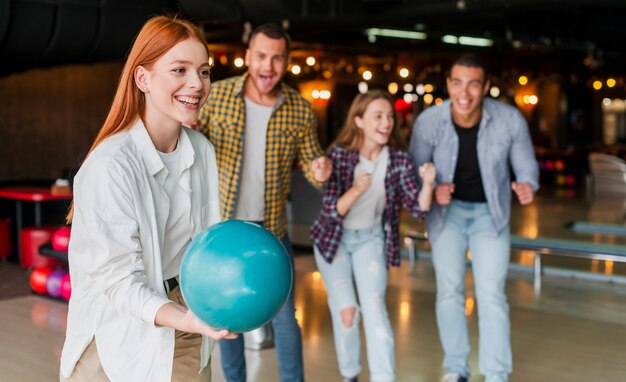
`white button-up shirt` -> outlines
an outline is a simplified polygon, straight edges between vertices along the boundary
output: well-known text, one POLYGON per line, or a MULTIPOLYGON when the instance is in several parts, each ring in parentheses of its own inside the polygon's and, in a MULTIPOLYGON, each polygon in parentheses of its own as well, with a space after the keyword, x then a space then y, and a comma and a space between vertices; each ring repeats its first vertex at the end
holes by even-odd
MULTIPOLYGON (((74 214, 68 255, 72 288, 66 337, 61 359, 61 371, 64 377, 69 377, 87 345, 95 337, 99 357, 104 370, 111 381, 171 381, 175 329, 155 326, 154 321, 160 307, 170 302, 164 289, 161 256, 170 201, 163 187, 167 171, 142 121, 138 121, 130 130, 115 134, 99 144, 82 165, 74 184, 74 214)), ((220 221, 217 165, 213 147, 201 133, 183 127, 178 143, 182 149, 180 185, 190 199, 190 236, 195 237, 202 229, 220 221)), ((204 336, 201 349, 201 367, 206 367, 214 342, 204 336)))

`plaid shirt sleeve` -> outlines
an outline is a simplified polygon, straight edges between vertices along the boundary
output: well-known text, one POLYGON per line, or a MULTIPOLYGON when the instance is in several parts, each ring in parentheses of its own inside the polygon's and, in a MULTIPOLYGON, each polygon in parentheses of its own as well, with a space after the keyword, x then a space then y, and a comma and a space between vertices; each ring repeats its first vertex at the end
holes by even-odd
POLYGON ((427 213, 421 210, 419 205, 418 198, 420 187, 417 178, 418 177, 413 163, 409 156, 406 152, 399 152, 398 166, 401 170, 399 180, 399 185, 401 189, 401 198, 402 204, 416 219, 424 219, 427 213))
POLYGON ((337 210, 337 204, 338 200, 341 196, 351 185, 345 185, 341 188, 341 176, 340 172, 342 159, 340 158, 341 154, 336 147, 331 151, 331 160, 333 164, 333 170, 329 179, 323 186, 323 194, 321 216, 327 221, 332 221, 340 224, 343 220, 343 216, 341 216, 337 210))
POLYGON ((309 114, 305 128, 303 129, 299 138, 298 153, 297 158, 298 164, 302 170, 307 180, 318 189, 322 187, 321 183, 314 179, 312 171, 310 171, 312 161, 317 158, 324 155, 324 153, 319 143, 317 132, 317 119, 311 107, 309 107, 309 114))
POLYGON ((335 145, 330 154, 330 158, 333 164, 333 170, 329 179, 323 186, 323 191, 322 208, 317 219, 314 223, 311 230, 311 239, 313 243, 327 262, 331 263, 333 259, 341 241, 343 230, 343 216, 339 214, 336 207, 338 199, 352 186, 352 176, 354 169, 355 158, 359 155, 349 151, 335 145))

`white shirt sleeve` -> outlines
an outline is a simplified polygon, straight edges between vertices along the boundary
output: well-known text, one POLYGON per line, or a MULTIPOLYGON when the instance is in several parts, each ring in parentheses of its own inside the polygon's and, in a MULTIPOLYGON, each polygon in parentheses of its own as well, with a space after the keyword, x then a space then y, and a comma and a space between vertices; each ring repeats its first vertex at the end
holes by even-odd
POLYGON ((70 264, 84 270, 93 281, 95 286, 101 290, 121 316, 154 325, 154 320, 159 307, 171 301, 150 286, 144 272, 143 253, 139 235, 139 219, 137 215, 142 205, 141 201, 136 200, 137 194, 132 186, 138 181, 130 170, 125 169, 123 165, 112 160, 96 160, 84 173, 76 191, 74 224, 79 230, 72 235, 81 235, 77 243, 78 247, 71 251, 70 264))

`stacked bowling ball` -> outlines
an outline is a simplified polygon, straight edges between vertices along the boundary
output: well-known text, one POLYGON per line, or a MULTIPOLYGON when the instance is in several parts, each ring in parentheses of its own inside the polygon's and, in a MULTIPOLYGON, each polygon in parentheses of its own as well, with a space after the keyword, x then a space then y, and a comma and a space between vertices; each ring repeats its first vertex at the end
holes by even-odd
MULTIPOLYGON (((54 269, 49 267, 40 267, 34 269, 30 276, 30 282, 31 288, 35 293, 65 300, 69 300, 71 293, 70 275, 65 269, 61 268, 54 269)), ((53 250, 58 251, 68 251, 71 228, 68 226, 63 226, 54 232, 51 237, 51 245, 53 250)))
POLYGON ((69 226, 64 226, 56 230, 52 235, 51 240, 51 244, 52 248, 56 251, 68 251, 71 229, 69 226))
POLYGON ((36 293, 42 295, 46 295, 54 298, 63 299, 68 301, 71 295, 71 289, 70 276, 68 272, 61 268, 53 269, 49 267, 41 267, 33 270, 30 276, 30 285, 32 290, 36 293))

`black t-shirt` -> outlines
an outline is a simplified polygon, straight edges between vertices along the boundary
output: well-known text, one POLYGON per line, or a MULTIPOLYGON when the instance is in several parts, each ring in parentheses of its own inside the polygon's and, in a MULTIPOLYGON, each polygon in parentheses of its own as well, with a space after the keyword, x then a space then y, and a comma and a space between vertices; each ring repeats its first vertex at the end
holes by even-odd
POLYGON ((477 155, 477 138, 480 120, 476 125, 470 128, 462 128, 453 122, 459 141, 459 148, 454 178, 455 190, 452 196, 455 199, 471 202, 486 202, 486 200, 477 155))

